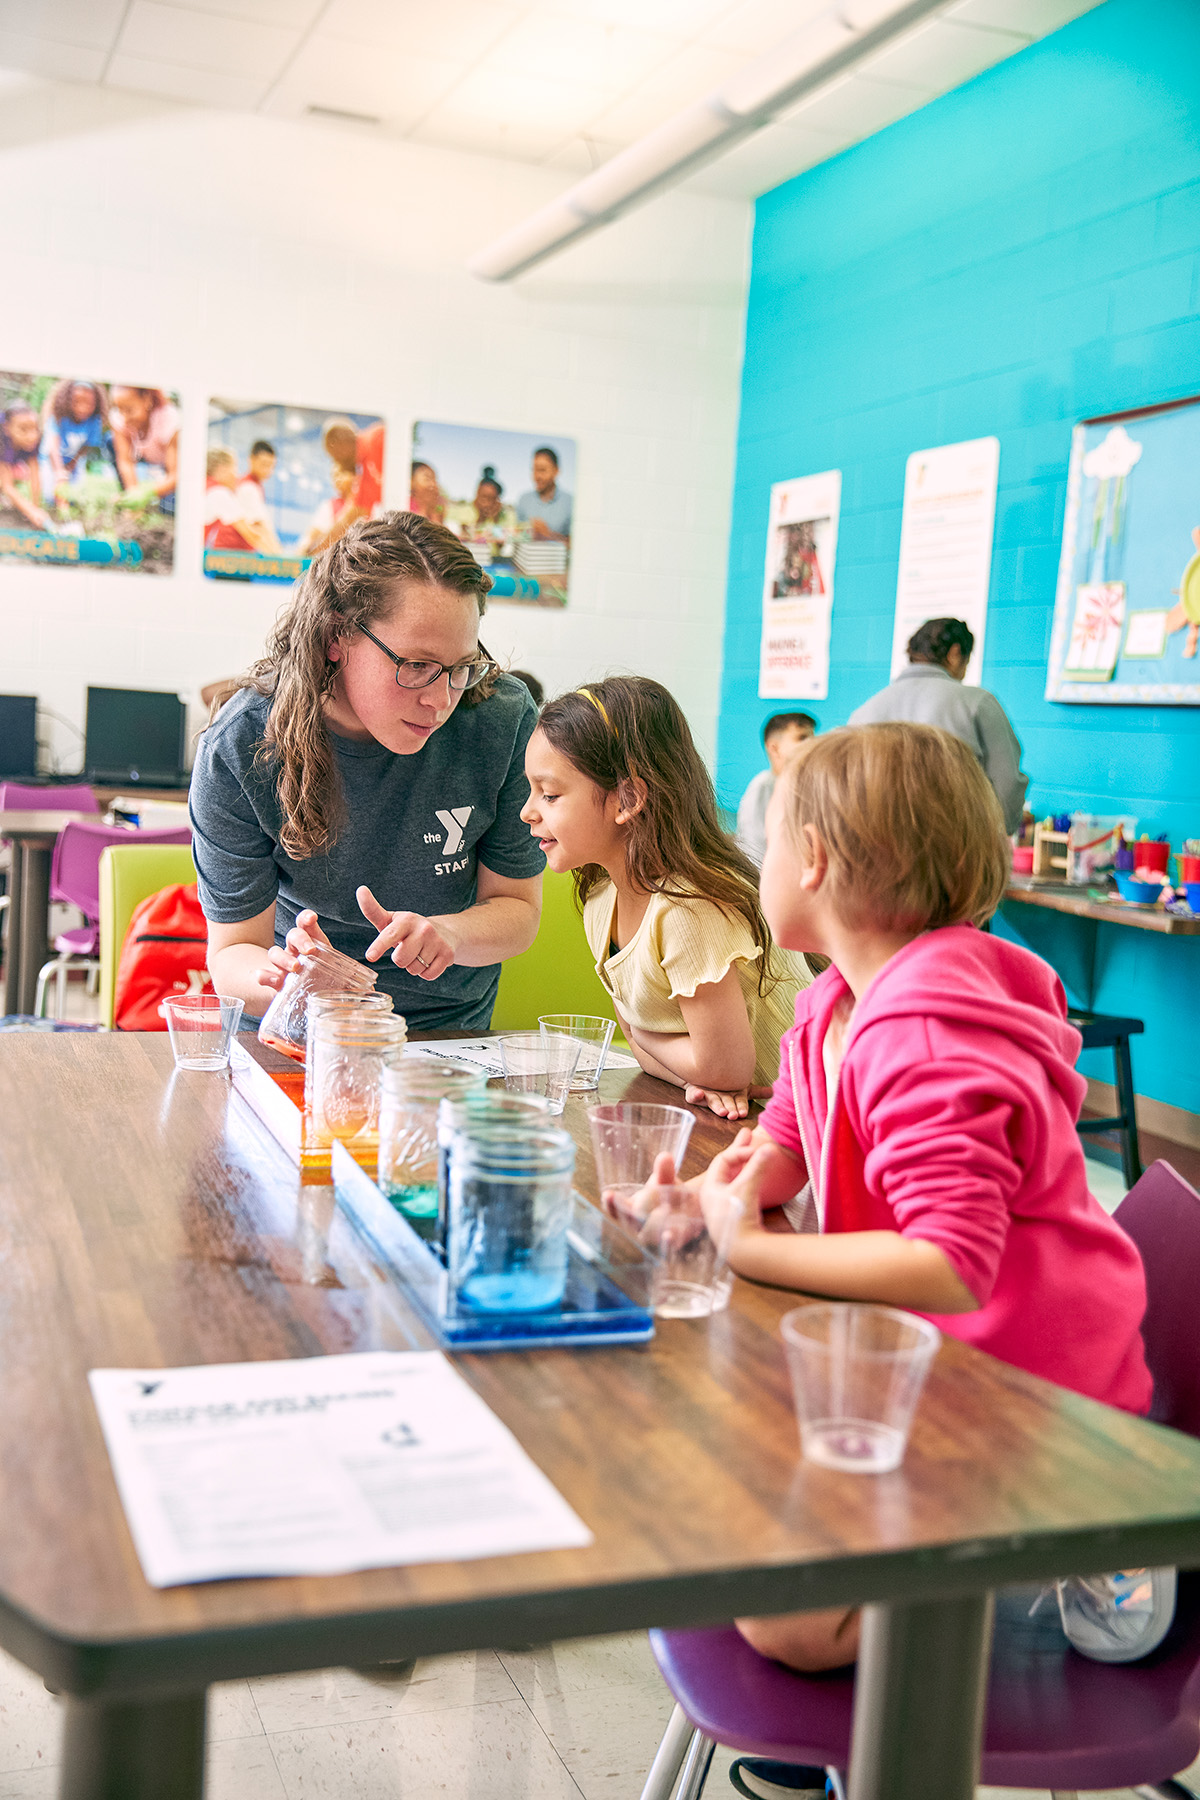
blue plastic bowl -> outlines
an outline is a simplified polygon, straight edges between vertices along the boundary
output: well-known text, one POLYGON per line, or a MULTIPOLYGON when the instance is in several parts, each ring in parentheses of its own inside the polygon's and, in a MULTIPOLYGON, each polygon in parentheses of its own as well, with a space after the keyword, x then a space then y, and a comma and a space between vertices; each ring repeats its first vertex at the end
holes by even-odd
POLYGON ((1184 891, 1186 895, 1188 905, 1192 912, 1200 915, 1200 882, 1184 883, 1184 891))
MULTIPOLYGON (((1119 870, 1114 872, 1117 885, 1122 898, 1131 902, 1154 903, 1161 899, 1162 887, 1156 883, 1138 881, 1130 874, 1119 870)), ((1193 884, 1199 896, 1200 884, 1193 884)))

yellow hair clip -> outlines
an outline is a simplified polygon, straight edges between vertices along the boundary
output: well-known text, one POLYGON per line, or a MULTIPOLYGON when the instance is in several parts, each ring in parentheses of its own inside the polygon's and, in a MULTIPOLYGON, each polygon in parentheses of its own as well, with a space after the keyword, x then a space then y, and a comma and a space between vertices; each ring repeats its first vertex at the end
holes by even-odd
POLYGON ((616 735, 615 729, 603 704, 588 687, 582 687, 577 690, 588 699, 600 714, 608 728, 616 735))

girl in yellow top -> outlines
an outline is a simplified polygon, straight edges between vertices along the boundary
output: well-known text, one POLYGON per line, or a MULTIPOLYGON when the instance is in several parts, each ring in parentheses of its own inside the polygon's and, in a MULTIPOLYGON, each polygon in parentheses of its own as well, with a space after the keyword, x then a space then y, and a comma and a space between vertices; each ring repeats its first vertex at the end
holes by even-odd
POLYGON ((589 945, 626 1037, 644 1071, 685 1088, 688 1102, 704 1103, 721 1116, 745 1117, 751 1095, 768 1090, 777 1073, 780 1037, 792 1025, 796 992, 812 978, 802 958, 775 948, 758 903, 757 870, 720 827, 713 788, 680 708, 665 687, 645 677, 609 678, 563 696, 544 707, 528 746, 525 765, 532 795, 522 813, 553 871, 573 870, 589 945))

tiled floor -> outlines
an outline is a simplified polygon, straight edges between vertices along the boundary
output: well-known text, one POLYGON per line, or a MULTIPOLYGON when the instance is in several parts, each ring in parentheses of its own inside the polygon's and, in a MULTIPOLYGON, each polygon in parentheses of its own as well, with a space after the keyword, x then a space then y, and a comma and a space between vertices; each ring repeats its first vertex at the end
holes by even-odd
MULTIPOLYGON (((671 1706, 641 1634, 420 1661, 387 1677, 340 1669, 231 1684, 212 1690, 209 1715, 208 1800, 606 1800, 636 1800, 671 1706)), ((36 1678, 0 1654, 0 1800, 54 1800, 61 1710, 36 1678)), ((725 1778, 731 1755, 718 1751, 707 1787, 711 1800, 733 1794, 725 1778)), ((1015 1790, 980 1789, 980 1800, 1019 1800, 1015 1790)), ((1049 1800, 1045 1794, 1025 1794, 1021 1800, 1049 1800)))

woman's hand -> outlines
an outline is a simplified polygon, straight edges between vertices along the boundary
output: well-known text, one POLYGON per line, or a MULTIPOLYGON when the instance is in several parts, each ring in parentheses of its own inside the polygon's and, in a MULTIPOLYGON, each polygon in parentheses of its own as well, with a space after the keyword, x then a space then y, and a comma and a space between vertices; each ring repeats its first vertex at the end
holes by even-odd
POLYGON ((299 959, 319 945, 330 947, 329 939, 317 924, 317 913, 309 908, 298 913, 296 922, 287 935, 284 947, 272 946, 267 952, 267 965, 256 972, 256 978, 261 986, 278 991, 291 973, 299 967, 299 959))
POLYGON ((378 934, 365 953, 367 962, 374 962, 389 951, 395 965, 424 980, 435 980, 454 964, 457 950, 457 938, 444 920, 437 923, 421 915, 405 911, 392 912, 380 905, 368 887, 362 886, 357 889, 356 897, 364 916, 378 929, 378 934))
POLYGON ((719 1117, 738 1119, 747 1118, 750 1101, 771 1097, 771 1087, 751 1087, 734 1092, 726 1092, 699 1087, 689 1084, 686 1089, 685 1098, 689 1104, 706 1106, 719 1117))

